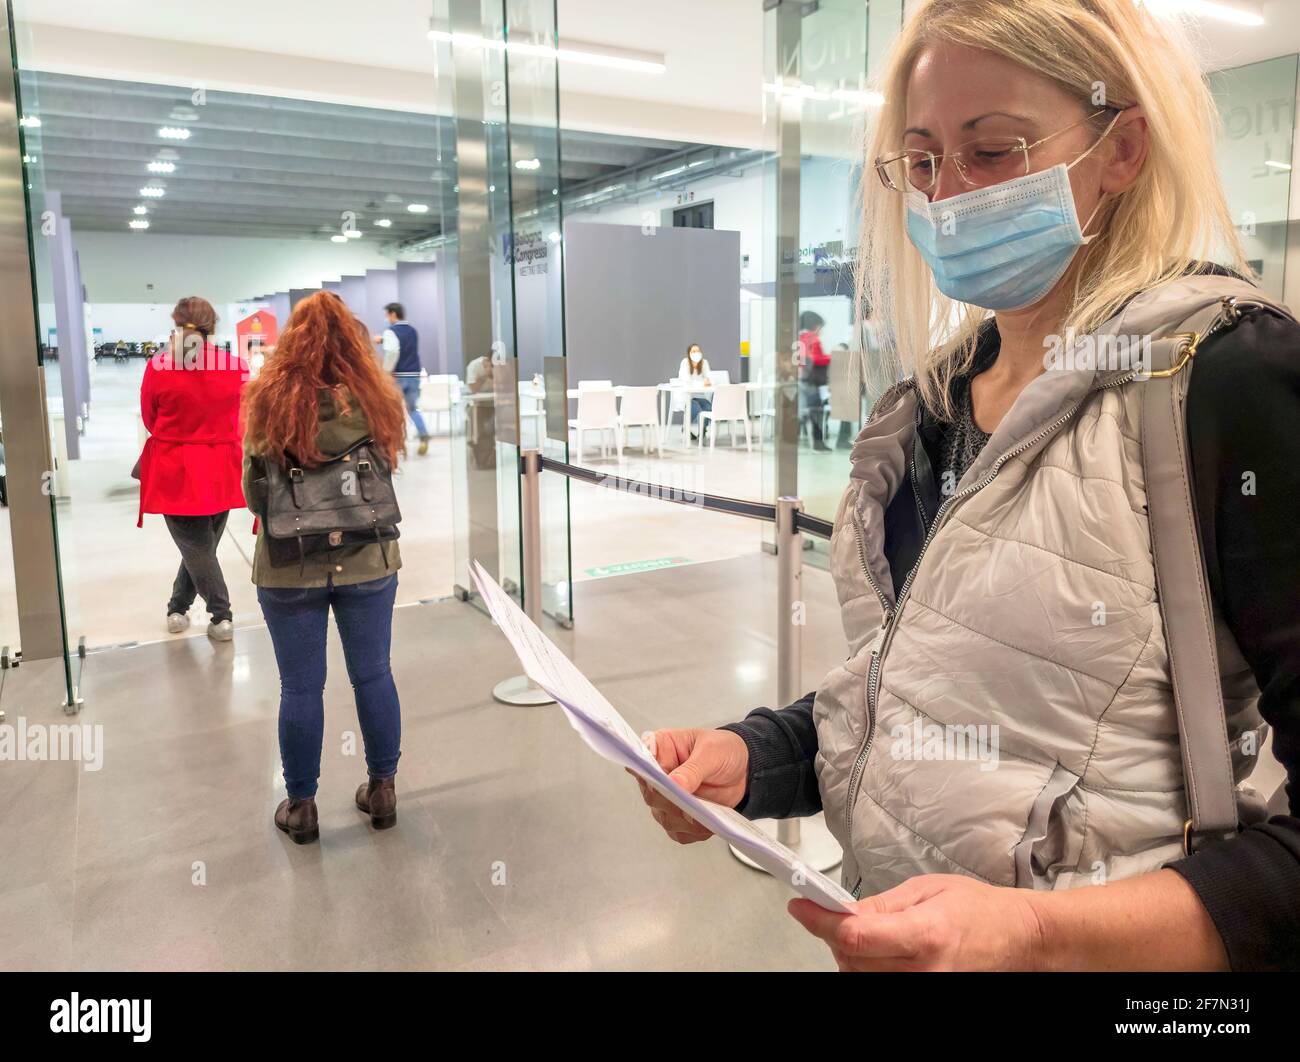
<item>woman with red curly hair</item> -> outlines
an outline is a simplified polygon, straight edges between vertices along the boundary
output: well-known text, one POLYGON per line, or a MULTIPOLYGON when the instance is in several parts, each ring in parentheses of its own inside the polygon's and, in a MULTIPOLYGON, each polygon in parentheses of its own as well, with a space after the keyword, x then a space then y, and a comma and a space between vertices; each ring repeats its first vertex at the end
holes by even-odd
MULTIPOLYGON (((315 800, 322 748, 328 614, 334 610, 362 731, 369 778, 356 792, 355 803, 378 830, 396 824, 395 774, 400 751, 400 706, 390 667, 391 621, 401 557, 396 541, 341 546, 278 565, 272 562, 264 528, 259 527, 252 576, 273 643, 281 678, 279 738, 287 796, 274 813, 275 825, 300 844, 319 839, 318 816, 315 800)), ((321 291, 298 303, 259 375, 245 390, 244 490, 252 510, 265 514, 267 463, 311 469, 350 450, 365 439, 391 469, 404 449, 405 409, 402 397, 373 354, 364 328, 336 294, 321 291)))

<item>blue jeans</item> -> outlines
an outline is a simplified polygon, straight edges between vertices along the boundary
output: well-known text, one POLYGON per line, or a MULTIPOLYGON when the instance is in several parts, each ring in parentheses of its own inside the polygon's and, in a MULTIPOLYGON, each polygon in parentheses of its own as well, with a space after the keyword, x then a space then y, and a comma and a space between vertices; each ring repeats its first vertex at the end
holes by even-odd
POLYGON ((690 403, 690 420, 692 424, 696 423, 700 411, 705 410, 711 410, 712 406, 712 396, 692 396, 690 403))
POLYGON ((271 635, 280 675, 279 738, 283 771, 289 798, 302 799, 316 795, 323 736, 328 613, 333 608, 354 693, 369 776, 382 779, 395 775, 400 752, 400 705, 390 667, 391 622, 397 583, 396 573, 378 579, 352 585, 311 588, 258 587, 258 598, 271 635))
POLYGON ((419 396, 421 381, 418 376, 398 376, 397 382, 403 394, 406 408, 415 426, 419 438, 424 439, 428 437, 427 427, 421 413, 417 407, 417 401, 419 396))

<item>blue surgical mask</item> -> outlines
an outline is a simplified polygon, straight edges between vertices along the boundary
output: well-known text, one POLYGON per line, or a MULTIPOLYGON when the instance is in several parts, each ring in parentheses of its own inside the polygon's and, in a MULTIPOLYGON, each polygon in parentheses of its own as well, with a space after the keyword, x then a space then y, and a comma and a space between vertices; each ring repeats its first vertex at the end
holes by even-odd
POLYGON ((935 202, 918 190, 907 193, 907 232, 932 270, 938 289, 951 299, 995 311, 1019 310, 1039 302, 1061 280, 1079 250, 1094 238, 1084 235, 1078 220, 1068 170, 1076 163, 1062 164, 1046 170, 935 202))

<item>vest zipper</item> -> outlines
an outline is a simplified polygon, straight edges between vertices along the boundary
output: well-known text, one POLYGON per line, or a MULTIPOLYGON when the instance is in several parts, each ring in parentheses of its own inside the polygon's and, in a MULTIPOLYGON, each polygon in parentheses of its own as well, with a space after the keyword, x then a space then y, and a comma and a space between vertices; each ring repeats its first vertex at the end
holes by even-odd
MULTIPOLYGON (((956 503, 972 495, 991 483, 1005 463, 1049 436, 1069 421, 1094 393, 1130 382, 1138 374, 1135 370, 1091 390, 1054 422, 1029 439, 1003 454, 993 463, 984 479, 951 496, 941 504, 924 540, 916 561, 908 574, 891 610, 887 608, 877 648, 872 650, 872 659, 867 680, 868 728, 851 770, 845 808, 845 837, 851 840, 852 815, 856 796, 874 736, 876 699, 883 659, 896 627, 895 623, 928 548, 944 520, 956 503)), ((863 543, 860 537, 858 543, 864 571, 867 567, 863 543)), ((851 893, 857 898, 862 884, 860 876, 851 893)), ((855 530, 859 527, 855 512, 855 530)))
POLYGON ((909 458, 909 477, 912 487, 915 504, 922 528, 927 528, 929 524, 923 503, 916 470, 916 451, 922 419, 920 404, 918 402, 917 423, 917 436, 913 440, 910 448, 911 452, 909 458))

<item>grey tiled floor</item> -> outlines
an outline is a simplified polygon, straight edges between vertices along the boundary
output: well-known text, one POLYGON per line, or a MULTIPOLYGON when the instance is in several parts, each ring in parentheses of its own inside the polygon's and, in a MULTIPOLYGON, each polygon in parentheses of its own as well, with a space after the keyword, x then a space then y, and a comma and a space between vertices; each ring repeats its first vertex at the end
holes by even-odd
MULTIPOLYGON (((667 840, 645 812, 632 779, 587 751, 555 708, 506 708, 489 697, 493 683, 516 672, 517 663, 491 622, 467 605, 449 601, 397 610, 392 661, 404 709, 398 828, 375 834, 351 805, 365 765, 343 747, 357 723, 337 641, 332 637, 320 806, 322 842, 297 848, 271 826, 271 812, 283 794, 276 741, 277 675, 265 630, 240 630, 232 647, 191 638, 94 654, 85 661, 82 721, 105 726, 104 766, 95 773, 67 763, 3 763, 0 771, 0 967, 33 969, 834 969, 829 954, 785 913, 786 888, 736 862, 718 840, 684 849, 667 840)), ((550 631, 636 728, 717 724, 771 701, 775 685, 774 559, 756 552, 752 557, 588 582, 577 587, 575 631, 550 631)), ((828 577, 806 569, 805 680, 810 687, 845 651, 828 577)), ((9 720, 62 722, 55 683, 24 667, 3 696, 9 720)))

